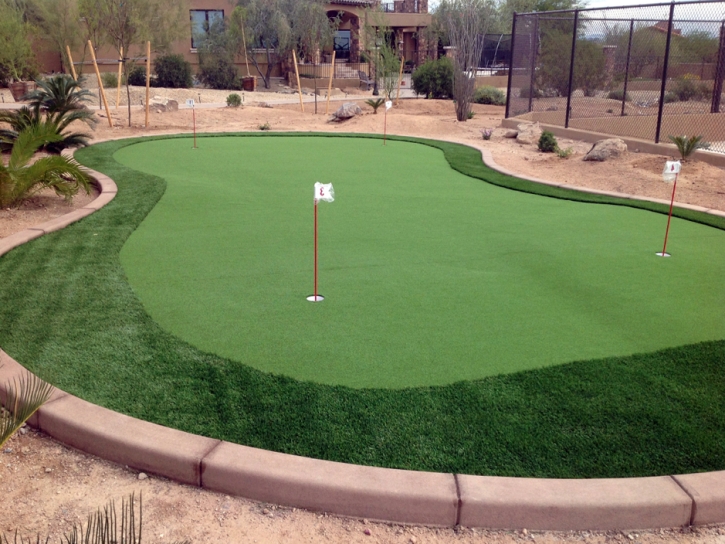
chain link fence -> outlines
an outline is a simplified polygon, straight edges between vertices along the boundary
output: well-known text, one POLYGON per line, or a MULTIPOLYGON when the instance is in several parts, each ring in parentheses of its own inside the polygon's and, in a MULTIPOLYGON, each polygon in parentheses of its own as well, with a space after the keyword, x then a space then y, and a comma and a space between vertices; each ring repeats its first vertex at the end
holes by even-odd
POLYGON ((725 153, 725 99, 723 85, 725 74, 725 0, 704 1, 518 14, 514 17, 506 115, 542 123, 658 142, 669 142, 669 135, 702 135, 712 151, 725 153))

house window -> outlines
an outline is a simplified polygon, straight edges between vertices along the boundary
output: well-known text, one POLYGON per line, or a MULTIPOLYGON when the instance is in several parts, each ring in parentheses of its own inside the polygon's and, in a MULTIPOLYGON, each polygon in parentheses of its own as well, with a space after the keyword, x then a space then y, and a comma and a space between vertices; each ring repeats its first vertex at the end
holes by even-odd
POLYGON ((350 53, 351 31, 347 30, 339 30, 335 32, 334 41, 334 48, 336 55, 337 59, 350 59, 350 53))
POLYGON ((190 10, 191 30, 191 45, 192 49, 196 49, 199 42, 209 31, 213 24, 224 19, 224 10, 190 10))

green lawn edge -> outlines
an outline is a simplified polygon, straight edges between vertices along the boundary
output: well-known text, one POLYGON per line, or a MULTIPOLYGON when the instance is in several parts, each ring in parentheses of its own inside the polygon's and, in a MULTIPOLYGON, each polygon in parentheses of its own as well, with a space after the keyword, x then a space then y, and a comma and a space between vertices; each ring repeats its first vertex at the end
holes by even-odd
MULTIPOLYGON (((146 313, 127 282, 118 255, 127 238, 162 196, 166 185, 162 179, 130 170, 112 160, 115 150, 148 138, 101 143, 76 152, 79 161, 114 178, 119 188, 118 197, 101 211, 67 228, 17 248, 0 259, 0 344, 11 356, 58 387, 87 400, 136 417, 189 432, 276 451, 350 463, 441 472, 536 477, 626 477, 723 470, 725 447, 725 372, 725 341, 708 342, 628 357, 570 363, 566 365, 438 387, 386 390, 326 386, 265 374, 236 362, 204 353, 163 331, 146 313)), ((441 148, 453 169, 486 181, 518 190, 573 200, 633 206, 666 213, 666 206, 551 188, 497 173, 483 166, 479 151, 465 146, 414 138, 393 138, 441 148)), ((680 217, 724 228, 718 217, 678 209, 680 217)), ((206 135, 274 137, 280 134, 237 133, 206 135)), ((330 134, 334 137, 372 137, 376 135, 330 134)), ((321 135, 310 133, 286 133, 290 136, 321 135)))

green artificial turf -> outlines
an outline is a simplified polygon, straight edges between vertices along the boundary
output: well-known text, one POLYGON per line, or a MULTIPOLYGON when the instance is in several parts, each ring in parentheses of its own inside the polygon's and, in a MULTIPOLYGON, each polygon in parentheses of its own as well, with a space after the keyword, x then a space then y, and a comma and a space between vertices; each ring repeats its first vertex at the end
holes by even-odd
MULTIPOLYGON (((262 372, 250 366, 201 351, 163 330, 146 312, 126 280, 119 256, 124 243, 162 196, 167 185, 164 179, 125 168, 111 157, 130 142, 124 141, 95 145, 76 154, 82 162, 111 176, 119 186, 118 197, 101 211, 67 228, 34 241, 0 257, 0 346, 23 364, 60 388, 127 414, 191 432, 273 450, 339 461, 424 470, 499 475, 553 477, 618 477, 723 470, 725 455, 725 341, 718 340, 630 356, 583 361, 445 385, 397 389, 362 389, 318 384, 262 372)), ((493 172, 483 166, 477 151, 447 143, 428 143, 442 150, 453 168, 495 184, 561 198, 612 202, 664 211, 662 206, 588 195, 540 186, 493 172)), ((678 214, 723 228, 722 219, 679 210, 678 214)), ((327 220, 343 200, 341 191, 338 201, 321 210, 327 220)), ((688 248, 673 249, 673 265, 688 248)), ((712 253, 711 259, 722 263, 723 255, 712 253)))
POLYGON ((163 177, 168 183, 164 196, 121 251, 121 263, 147 311, 163 328, 200 349, 271 372, 309 381, 355 387, 406 387, 445 384, 584 359, 626 355, 725 337, 725 320, 720 319, 725 301, 725 260, 711 258, 725 253, 725 232, 676 218, 669 250, 676 258, 664 260, 654 255, 661 247, 665 220, 647 211, 540 197, 498 188, 452 170, 440 150, 408 142, 365 139, 290 136, 273 138, 209 137, 194 151, 189 139, 155 140, 121 148, 113 157, 130 168, 163 177), (312 184, 317 181, 334 182, 338 200, 333 205, 320 204, 321 291, 326 297, 324 304, 311 304, 304 299, 313 290, 312 184))

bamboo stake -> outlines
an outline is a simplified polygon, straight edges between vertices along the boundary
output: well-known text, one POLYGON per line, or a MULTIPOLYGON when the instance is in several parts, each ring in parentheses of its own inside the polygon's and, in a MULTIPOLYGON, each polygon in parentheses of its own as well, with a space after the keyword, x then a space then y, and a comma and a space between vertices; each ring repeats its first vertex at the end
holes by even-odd
POLYGON ((104 106, 105 108, 110 128, 113 128, 113 122, 111 116, 110 111, 107 100, 100 73, 98 66, 94 49, 91 40, 88 40, 88 44, 91 54, 95 71, 97 76, 99 88, 104 106))
POLYGON ((333 50, 332 58, 332 62, 331 73, 328 88, 326 107, 325 113, 327 116, 329 109, 330 97, 331 93, 332 83, 334 75, 335 69, 335 57, 337 51, 333 50))
POLYGON ((120 101, 121 83, 122 78, 123 58, 123 47, 120 47, 119 55, 120 55, 118 68, 117 79, 117 89, 116 106, 116 110, 118 110, 120 101))
POLYGON ((399 77, 395 105, 397 108, 398 104, 400 95, 400 90, 402 82, 402 78, 404 62, 404 58, 401 58, 401 62, 400 66, 399 77))
POLYGON ((146 90, 145 113, 145 127, 148 128, 149 122, 149 113, 150 105, 149 107, 150 89, 150 58, 151 54, 150 45, 150 41, 147 41, 146 48, 146 90))
POLYGON ((294 63, 299 95, 301 110, 304 114, 304 107, 302 97, 301 85, 295 50, 292 50, 293 55, 293 59, 294 63))
POLYGON ((244 29, 244 25, 243 18, 240 22, 241 29, 243 40, 243 49, 246 67, 247 76, 249 77, 250 75, 248 60, 246 46, 246 41, 244 29))
POLYGON ((71 53, 70 47, 66 44, 66 50, 68 57, 70 65, 71 72, 75 81, 78 79, 76 71, 74 66, 73 59, 71 53))

